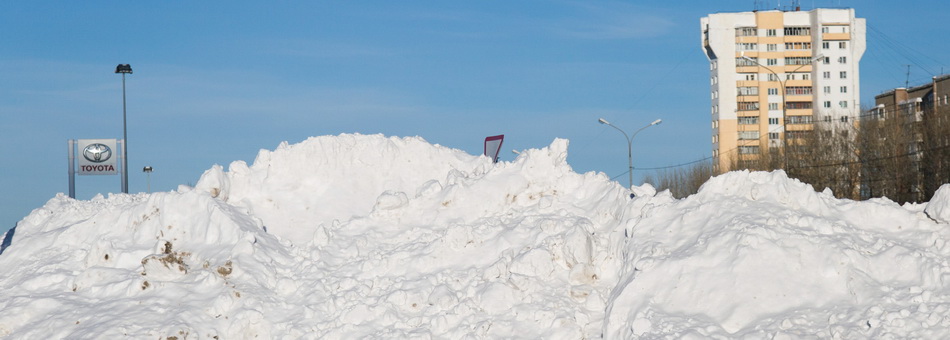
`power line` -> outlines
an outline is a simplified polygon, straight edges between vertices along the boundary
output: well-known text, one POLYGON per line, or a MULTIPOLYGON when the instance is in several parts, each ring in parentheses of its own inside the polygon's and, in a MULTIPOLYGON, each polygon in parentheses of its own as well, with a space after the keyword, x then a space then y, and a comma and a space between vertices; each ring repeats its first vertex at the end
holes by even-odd
POLYGON ((932 76, 937 74, 936 72, 924 66, 924 59, 928 59, 939 65, 941 61, 935 59, 909 46, 902 43, 898 40, 892 39, 884 33, 868 23, 867 27, 869 28, 868 32, 873 34, 878 38, 880 43, 885 47, 896 53, 915 66, 926 72, 932 76), (923 58, 918 58, 919 56, 923 58))
MULTIPOLYGON (((712 156, 707 156, 700 159, 683 163, 672 165, 656 167, 652 167, 634 168, 634 171, 662 170, 680 167, 690 165, 715 158, 712 156)), ((782 130, 782 126, 777 126, 772 129, 767 131, 767 133, 778 132, 782 130)), ((726 154, 739 150, 739 146, 725 151, 726 154)), ((614 177, 615 178, 627 173, 625 172, 621 174, 614 177)))
MULTIPOLYGON (((796 166, 789 166, 788 170, 804 168, 812 168, 850 165, 862 163, 869 163, 884 160, 910 156, 923 152, 934 151, 950 147, 950 146, 944 146, 902 154, 870 159, 839 163, 835 163, 818 165, 796 166)), ((662 170, 690 165, 711 159, 714 157, 708 156, 703 158, 688 162, 672 165, 659 167, 639 168, 635 168, 634 171, 662 170)), ((738 147, 725 151, 728 153, 739 149, 738 147)), ((866 117, 871 116, 871 114, 862 114, 858 117, 866 117)), ((628 173, 625 172, 612 178, 613 179, 628 173)), ((819 121, 812 124, 821 124, 819 121)), ((848 116, 852 118, 856 116, 848 116)), ((775 132, 779 130, 771 130, 775 132)))
POLYGON ((926 152, 935 151, 950 148, 950 145, 946 145, 937 147, 909 152, 903 154, 891 155, 882 157, 845 162, 814 165, 809 165, 789 167, 789 170, 796 169, 829 167, 836 166, 834 167, 859 164, 866 164, 884 160, 886 160, 912 156, 926 152))
POLYGON ((637 171, 656 170, 661 170, 680 167, 689 165, 701 162, 712 159, 714 157, 708 156, 707 157, 689 162, 673 165, 660 167, 642 168, 636 168, 633 170, 637 171))

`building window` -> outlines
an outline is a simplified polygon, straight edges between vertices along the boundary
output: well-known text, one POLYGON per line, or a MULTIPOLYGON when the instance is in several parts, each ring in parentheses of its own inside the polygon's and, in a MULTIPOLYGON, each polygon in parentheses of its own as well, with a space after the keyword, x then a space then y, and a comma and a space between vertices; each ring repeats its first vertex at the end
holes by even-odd
POLYGON ((785 45, 785 49, 788 50, 810 50, 811 48, 811 43, 809 42, 786 42, 785 45))
POLYGON ((768 91, 768 95, 777 95, 779 94, 778 89, 779 88, 769 88, 768 91))
POLYGON ((759 152, 759 146, 739 146, 738 150, 740 155, 741 154, 758 154, 759 152))
POLYGON ((830 43, 828 42, 822 42, 822 48, 825 49, 829 49, 830 47, 830 43))
POLYGON ((759 65, 757 63, 758 61, 756 57, 746 58, 745 58, 739 57, 741 58, 736 58, 736 66, 755 66, 759 65))
POLYGON ((848 122, 849 118, 848 116, 841 116, 840 118, 840 122, 848 122))
POLYGON ((778 110, 778 103, 770 103, 768 104, 769 110, 778 110))
POLYGON ((772 37, 777 36, 777 30, 775 29, 767 29, 766 31, 766 35, 772 37))
POLYGON ((838 62, 841 64, 846 64, 847 61, 846 60, 847 58, 843 56, 838 58, 838 62))
POLYGON ((743 96, 756 96, 759 94, 758 91, 758 87, 737 87, 737 89, 738 95, 743 96))
POLYGON ((784 30, 784 35, 789 36, 807 36, 811 35, 809 26, 804 26, 800 27, 785 27, 784 30))
POLYGON ((802 76, 802 80, 810 80, 810 73, 803 73, 802 76))
POLYGON ((827 26, 822 26, 821 28, 821 32, 824 33, 829 33, 829 29, 831 29, 827 26))
POLYGON ((824 122, 831 122, 831 118, 833 117, 830 116, 824 116, 823 119, 824 122))
POLYGON ((831 90, 830 86, 824 86, 823 89, 823 93, 828 94, 832 93, 831 92, 831 90))
POLYGON ((756 74, 754 73, 746 73, 744 74, 743 74, 746 81, 755 81, 756 79, 756 74))
POLYGON ((786 134, 787 139, 801 139, 805 137, 808 131, 787 131, 786 134))
POLYGON ((786 119, 786 123, 789 124, 808 124, 812 123, 812 116, 788 116, 786 119))
POLYGON ((843 41, 841 42, 839 42, 839 49, 846 49, 847 47, 847 42, 843 41))
POLYGON ((770 125, 778 125, 779 123, 779 118, 769 118, 768 121, 770 125))
POLYGON ((772 73, 768 74, 768 81, 778 81, 778 78, 776 74, 770 74, 772 73))
POLYGON ((777 50, 777 44, 767 44, 767 51, 772 52, 778 51, 777 50))
POLYGON ((737 43, 736 46, 736 50, 741 51, 756 51, 757 49, 757 43, 737 43))
POLYGON ((769 66, 773 66, 778 65, 777 63, 777 59, 773 58, 769 58, 771 59, 767 59, 767 65, 769 66))
POLYGON ((789 95, 809 95, 813 94, 813 88, 809 86, 789 86, 791 87, 786 87, 786 94, 789 95))
POLYGON ((755 27, 738 27, 740 28, 736 28, 736 36, 757 36, 757 28, 755 27))
POLYGON ((758 117, 738 117, 737 120, 738 124, 743 125, 754 125, 758 124, 758 117))
POLYGON ((768 132, 769 139, 774 140, 780 139, 779 138, 779 133, 775 132, 770 132, 769 134, 768 132))
POLYGON ((847 77, 847 72, 845 71, 841 71, 839 74, 840 78, 842 79, 846 79, 847 77))
POLYGON ((830 64, 830 58, 828 57, 824 57, 823 59, 822 57, 823 64, 830 64))
POLYGON ((848 102, 846 101, 839 101, 839 106, 842 108, 847 108, 848 106, 848 102))
POLYGON ((831 108, 831 102, 829 101, 824 101, 823 103, 823 107, 826 108, 831 108))
POLYGON ((827 71, 823 72, 823 78, 826 79, 830 79, 830 73, 831 75, 830 71, 827 71))
POLYGON ((810 57, 785 57, 785 65, 807 65, 811 64, 812 61, 810 57))
POLYGON ((789 109, 812 109, 813 106, 811 101, 808 101, 804 102, 787 102, 786 104, 786 108, 789 109))
POLYGON ((759 103, 757 102, 738 102, 737 105, 739 111, 754 111, 759 110, 759 103))
POLYGON ((840 89, 840 93, 847 93, 847 86, 841 86, 840 89))
POLYGON ((741 140, 755 140, 759 139, 759 131, 739 131, 738 134, 738 139, 741 140))

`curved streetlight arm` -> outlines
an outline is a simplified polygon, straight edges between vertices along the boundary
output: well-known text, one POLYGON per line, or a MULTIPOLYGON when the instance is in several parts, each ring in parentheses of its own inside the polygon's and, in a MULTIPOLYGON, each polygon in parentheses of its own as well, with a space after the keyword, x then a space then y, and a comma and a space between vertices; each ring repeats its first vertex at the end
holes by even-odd
POLYGON ((639 132, 651 126, 657 125, 663 122, 662 121, 661 119, 657 119, 648 125, 641 128, 636 131, 630 139, 632 141, 639 132))
POLYGON ((624 136, 628 143, 629 144, 632 140, 623 130, 610 123, 602 118, 598 121, 602 124, 603 124, 607 125, 621 132, 624 136))
POLYGON ((615 129, 623 134, 628 143, 628 172, 629 188, 633 189, 632 188, 632 173, 633 169, 632 160, 632 142, 636 135, 641 131, 651 126, 657 125, 663 122, 660 118, 647 125, 639 129, 630 137, 626 132, 619 128, 602 118, 597 121, 609 126, 615 129))

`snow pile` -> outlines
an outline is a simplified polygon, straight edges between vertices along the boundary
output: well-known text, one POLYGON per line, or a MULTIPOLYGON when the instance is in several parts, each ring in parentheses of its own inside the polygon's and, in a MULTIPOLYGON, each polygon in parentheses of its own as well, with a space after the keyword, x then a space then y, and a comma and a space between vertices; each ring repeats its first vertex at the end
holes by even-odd
POLYGON ((426 181, 445 181, 446 175, 454 170, 469 173, 483 173, 491 163, 486 160, 444 147, 431 145, 419 138, 384 138, 380 136, 343 135, 316 137, 295 145, 282 144, 274 151, 262 150, 251 167, 243 161, 232 162, 227 173, 218 165, 206 171, 195 187, 232 204, 249 209, 250 213, 266 221, 268 231, 295 243, 304 243, 312 240, 317 226, 338 223, 365 216, 373 210, 378 198, 383 200, 381 209, 395 208, 425 188, 426 181), (384 191, 391 191, 390 195, 379 197, 384 191))
POLYGON ((625 249, 624 275, 611 297, 606 330, 610 339, 636 336, 788 338, 947 338, 950 322, 950 270, 947 226, 936 224, 922 215, 921 206, 902 207, 883 199, 860 202, 835 199, 830 192, 819 193, 803 183, 785 178, 784 172, 764 173, 734 172, 709 180, 697 195, 660 207, 646 205, 633 228, 632 238, 625 249))
POLYGON ((566 162, 567 140, 555 140, 550 147, 525 151, 516 161, 499 163, 413 138, 354 135, 323 136, 261 152, 252 166, 240 161, 206 171, 195 188, 181 187, 177 192, 99 197, 85 202, 58 196, 20 222, 0 260, 0 335, 15 338, 63 338, 168 337, 205 339, 280 338, 739 338, 947 338, 950 334, 950 277, 947 221, 950 214, 950 187, 942 189, 930 204, 899 206, 885 199, 862 202, 839 200, 779 173, 733 172, 710 180, 697 195, 679 201, 647 185, 636 188, 637 198, 602 174, 576 174, 566 162))

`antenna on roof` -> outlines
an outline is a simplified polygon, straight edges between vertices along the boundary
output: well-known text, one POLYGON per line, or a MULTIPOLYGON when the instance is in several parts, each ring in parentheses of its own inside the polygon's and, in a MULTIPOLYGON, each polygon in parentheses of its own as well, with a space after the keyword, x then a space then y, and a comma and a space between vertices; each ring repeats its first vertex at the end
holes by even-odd
POLYGON ((911 65, 909 64, 904 65, 907 67, 905 82, 905 89, 907 89, 909 85, 909 81, 910 69, 911 65))
POLYGON ((801 11, 800 0, 790 0, 790 4, 783 6, 782 4, 783 0, 778 0, 776 6, 776 10, 780 10, 784 12, 793 11, 801 11))

